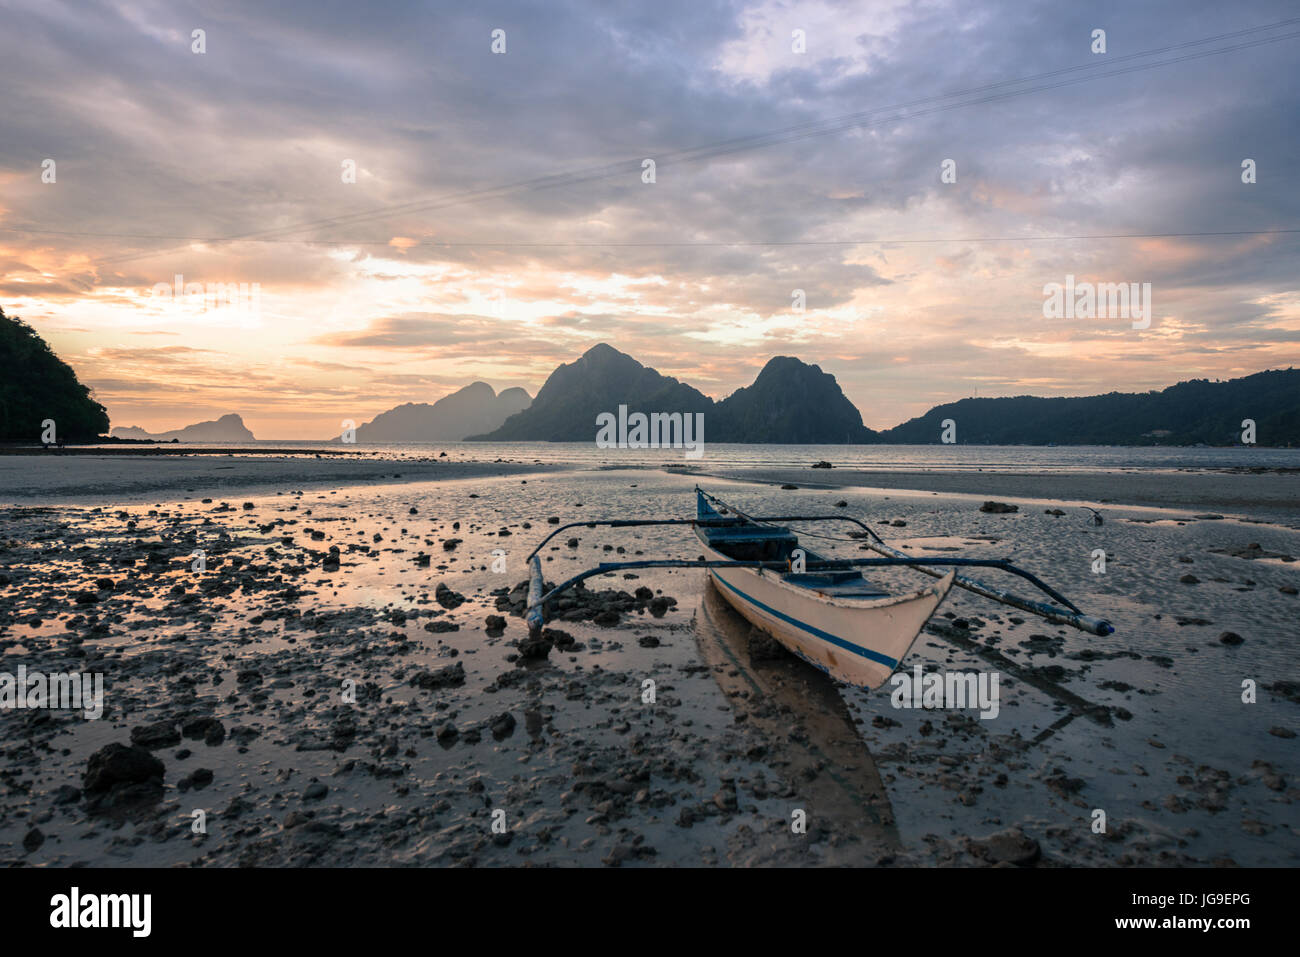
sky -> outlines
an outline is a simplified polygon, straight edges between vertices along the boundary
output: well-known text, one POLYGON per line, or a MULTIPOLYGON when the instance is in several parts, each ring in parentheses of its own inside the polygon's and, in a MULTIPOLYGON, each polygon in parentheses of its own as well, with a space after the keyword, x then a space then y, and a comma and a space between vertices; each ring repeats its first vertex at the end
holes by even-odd
POLYGON ((108 408, 113 425, 166 430, 235 411, 259 438, 324 438, 402 402, 432 401, 475 380, 536 392, 553 369, 602 341, 719 399, 751 381, 771 356, 794 355, 834 375, 869 427, 886 428, 962 396, 1075 395, 1158 389, 1189 378, 1228 378, 1296 364, 1300 334, 1300 232, 1300 141, 1300 18, 1294 2, 962 2, 479 2, 0 2, 0 307, 32 324, 108 408), (1045 315, 1046 284, 1150 283, 1152 319, 1045 315))

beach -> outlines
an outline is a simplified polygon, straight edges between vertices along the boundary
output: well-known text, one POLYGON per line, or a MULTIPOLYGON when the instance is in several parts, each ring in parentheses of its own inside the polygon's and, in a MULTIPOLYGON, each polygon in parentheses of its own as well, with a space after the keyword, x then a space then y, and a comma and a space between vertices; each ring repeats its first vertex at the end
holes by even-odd
MULTIPOLYGON (((928 865, 1293 865, 1300 859, 1295 750, 1300 687, 1294 656, 1300 547, 1294 475, 1281 471, 1000 472, 860 469, 584 467, 552 461, 387 460, 306 455, 0 456, 0 670, 103 675, 104 715, 6 709, 0 851, 8 864, 101 866, 928 865), (948 597, 901 667, 943 672, 998 672, 999 713, 894 707, 887 686, 872 693, 838 684, 785 652, 741 619, 697 569, 650 569, 593 578, 544 658, 524 654, 518 598, 528 552, 558 523, 637 515, 691 517, 695 483, 755 514, 844 513, 868 522, 909 555, 1008 555, 1117 627, 1107 639, 1072 631, 962 592, 948 597), (149 751, 164 769, 115 781, 86 773, 114 743, 149 751), (1015 512, 980 512, 986 499, 1018 506, 1015 512)), ((572 528, 542 550, 546 579, 558 581, 600 561, 697 555, 690 530, 572 528)), ((862 546, 837 525, 815 548, 851 558, 862 546)), ((891 569, 880 580, 916 588, 914 572, 891 569)))
POLYGON ((396 461, 367 454, 313 450, 290 454, 274 449, 253 456, 246 450, 227 452, 170 451, 157 447, 140 449, 59 451, 47 453, 0 455, 0 502, 28 501, 123 502, 151 496, 188 497, 195 495, 272 493, 288 488, 312 488, 468 479, 539 471, 534 464, 448 460, 429 455, 396 461))
POLYGON ((1180 508, 1236 510, 1255 516, 1262 510, 1272 514, 1300 514, 1300 472, 1281 470, 1222 469, 1175 470, 1075 471, 1065 473, 973 471, 872 471, 860 469, 787 469, 767 468, 759 470, 709 469, 708 474, 736 480, 799 484, 803 487, 894 489, 991 496, 1062 503, 1114 504, 1180 508))

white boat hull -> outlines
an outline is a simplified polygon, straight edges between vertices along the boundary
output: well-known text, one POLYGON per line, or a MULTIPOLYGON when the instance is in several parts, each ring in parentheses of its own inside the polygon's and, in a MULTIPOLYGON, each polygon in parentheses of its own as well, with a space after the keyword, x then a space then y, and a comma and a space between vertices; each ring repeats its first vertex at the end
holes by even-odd
MULTIPOLYGON (((780 641, 785 647, 838 680, 869 689, 882 686, 909 651, 919 633, 953 585, 955 570, 925 589, 910 594, 877 598, 833 598, 784 582, 779 573, 751 568, 710 568, 710 574, 720 593, 742 616, 780 641)), ((708 560, 728 561, 727 557, 702 542, 708 560)))

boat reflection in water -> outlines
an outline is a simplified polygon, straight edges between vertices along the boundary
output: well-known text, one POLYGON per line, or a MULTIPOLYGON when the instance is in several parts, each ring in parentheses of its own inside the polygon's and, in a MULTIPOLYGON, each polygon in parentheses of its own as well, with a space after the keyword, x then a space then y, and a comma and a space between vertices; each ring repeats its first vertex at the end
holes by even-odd
POLYGON ((772 766, 795 786, 797 806, 806 810, 809 830, 823 824, 835 833, 857 837, 866 863, 901 846, 895 821, 883 782, 832 678, 780 647, 778 643, 737 613, 725 600, 711 580, 706 584, 695 630, 701 656, 731 704, 737 721, 742 721, 771 742, 772 766))

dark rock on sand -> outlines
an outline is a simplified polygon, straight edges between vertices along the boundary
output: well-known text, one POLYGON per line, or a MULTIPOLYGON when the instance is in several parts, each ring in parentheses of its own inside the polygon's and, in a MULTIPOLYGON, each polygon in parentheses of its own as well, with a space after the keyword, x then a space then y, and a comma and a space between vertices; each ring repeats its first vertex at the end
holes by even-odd
POLYGON ((25 835, 22 842, 24 850, 29 854, 34 852, 42 846, 45 840, 45 836, 40 829, 34 827, 25 835))
POLYGON ((1267 690, 1286 698, 1294 703, 1300 704, 1300 681, 1284 680, 1280 680, 1270 685, 1263 685, 1267 690))
POLYGON ((713 796, 713 803, 720 810, 724 812, 733 812, 737 810, 738 806, 738 798, 734 783, 729 783, 722 786, 713 796))
POLYGON ((460 661, 436 671, 421 671, 412 677, 408 683, 424 690, 435 690, 448 687, 463 685, 465 680, 465 674, 463 665, 460 661))
POLYGON ((455 592, 442 583, 439 583, 435 590, 435 600, 441 605, 449 610, 455 609, 466 601, 465 596, 455 592))
POLYGON ((1028 866, 1038 861, 1042 855, 1039 843, 1018 828, 1013 827, 993 834, 983 839, 974 839, 969 842, 972 854, 993 864, 1006 863, 1018 866, 1028 866))
POLYGON ((562 651, 568 650, 574 648, 576 644, 576 639, 569 633, 559 629, 544 628, 542 632, 542 638, 552 642, 554 646, 562 651))
POLYGON ((980 506, 979 511, 986 513, 1014 513, 1019 511, 1018 506, 1010 504, 991 501, 986 501, 980 506))
POLYGON ((192 739, 202 738, 208 745, 215 746, 224 742, 226 735, 226 728, 220 720, 210 716, 199 716, 182 721, 181 732, 184 737, 192 739))
POLYGON ((133 744, 152 750, 176 745, 180 743, 181 736, 174 722, 164 721, 152 724, 134 727, 129 734, 133 744))
POLYGON ((211 769, 201 768, 177 781, 177 788, 182 792, 186 792, 192 788, 201 789, 211 783, 214 778, 214 773, 211 769))
POLYGON ((118 785, 146 783, 152 781, 161 781, 165 773, 164 763, 142 747, 112 743, 92 754, 88 761, 83 783, 86 793, 99 793, 108 791, 118 785))
POLYGON ((501 740, 513 733, 516 726, 516 720, 510 712, 505 712, 492 718, 490 724, 490 729, 493 736, 496 740, 501 740))
POLYGON ((547 635, 553 631, 549 629, 544 629, 541 635, 535 638, 530 635, 520 640, 518 646, 521 659, 538 660, 547 658, 554 644, 553 639, 547 635))

